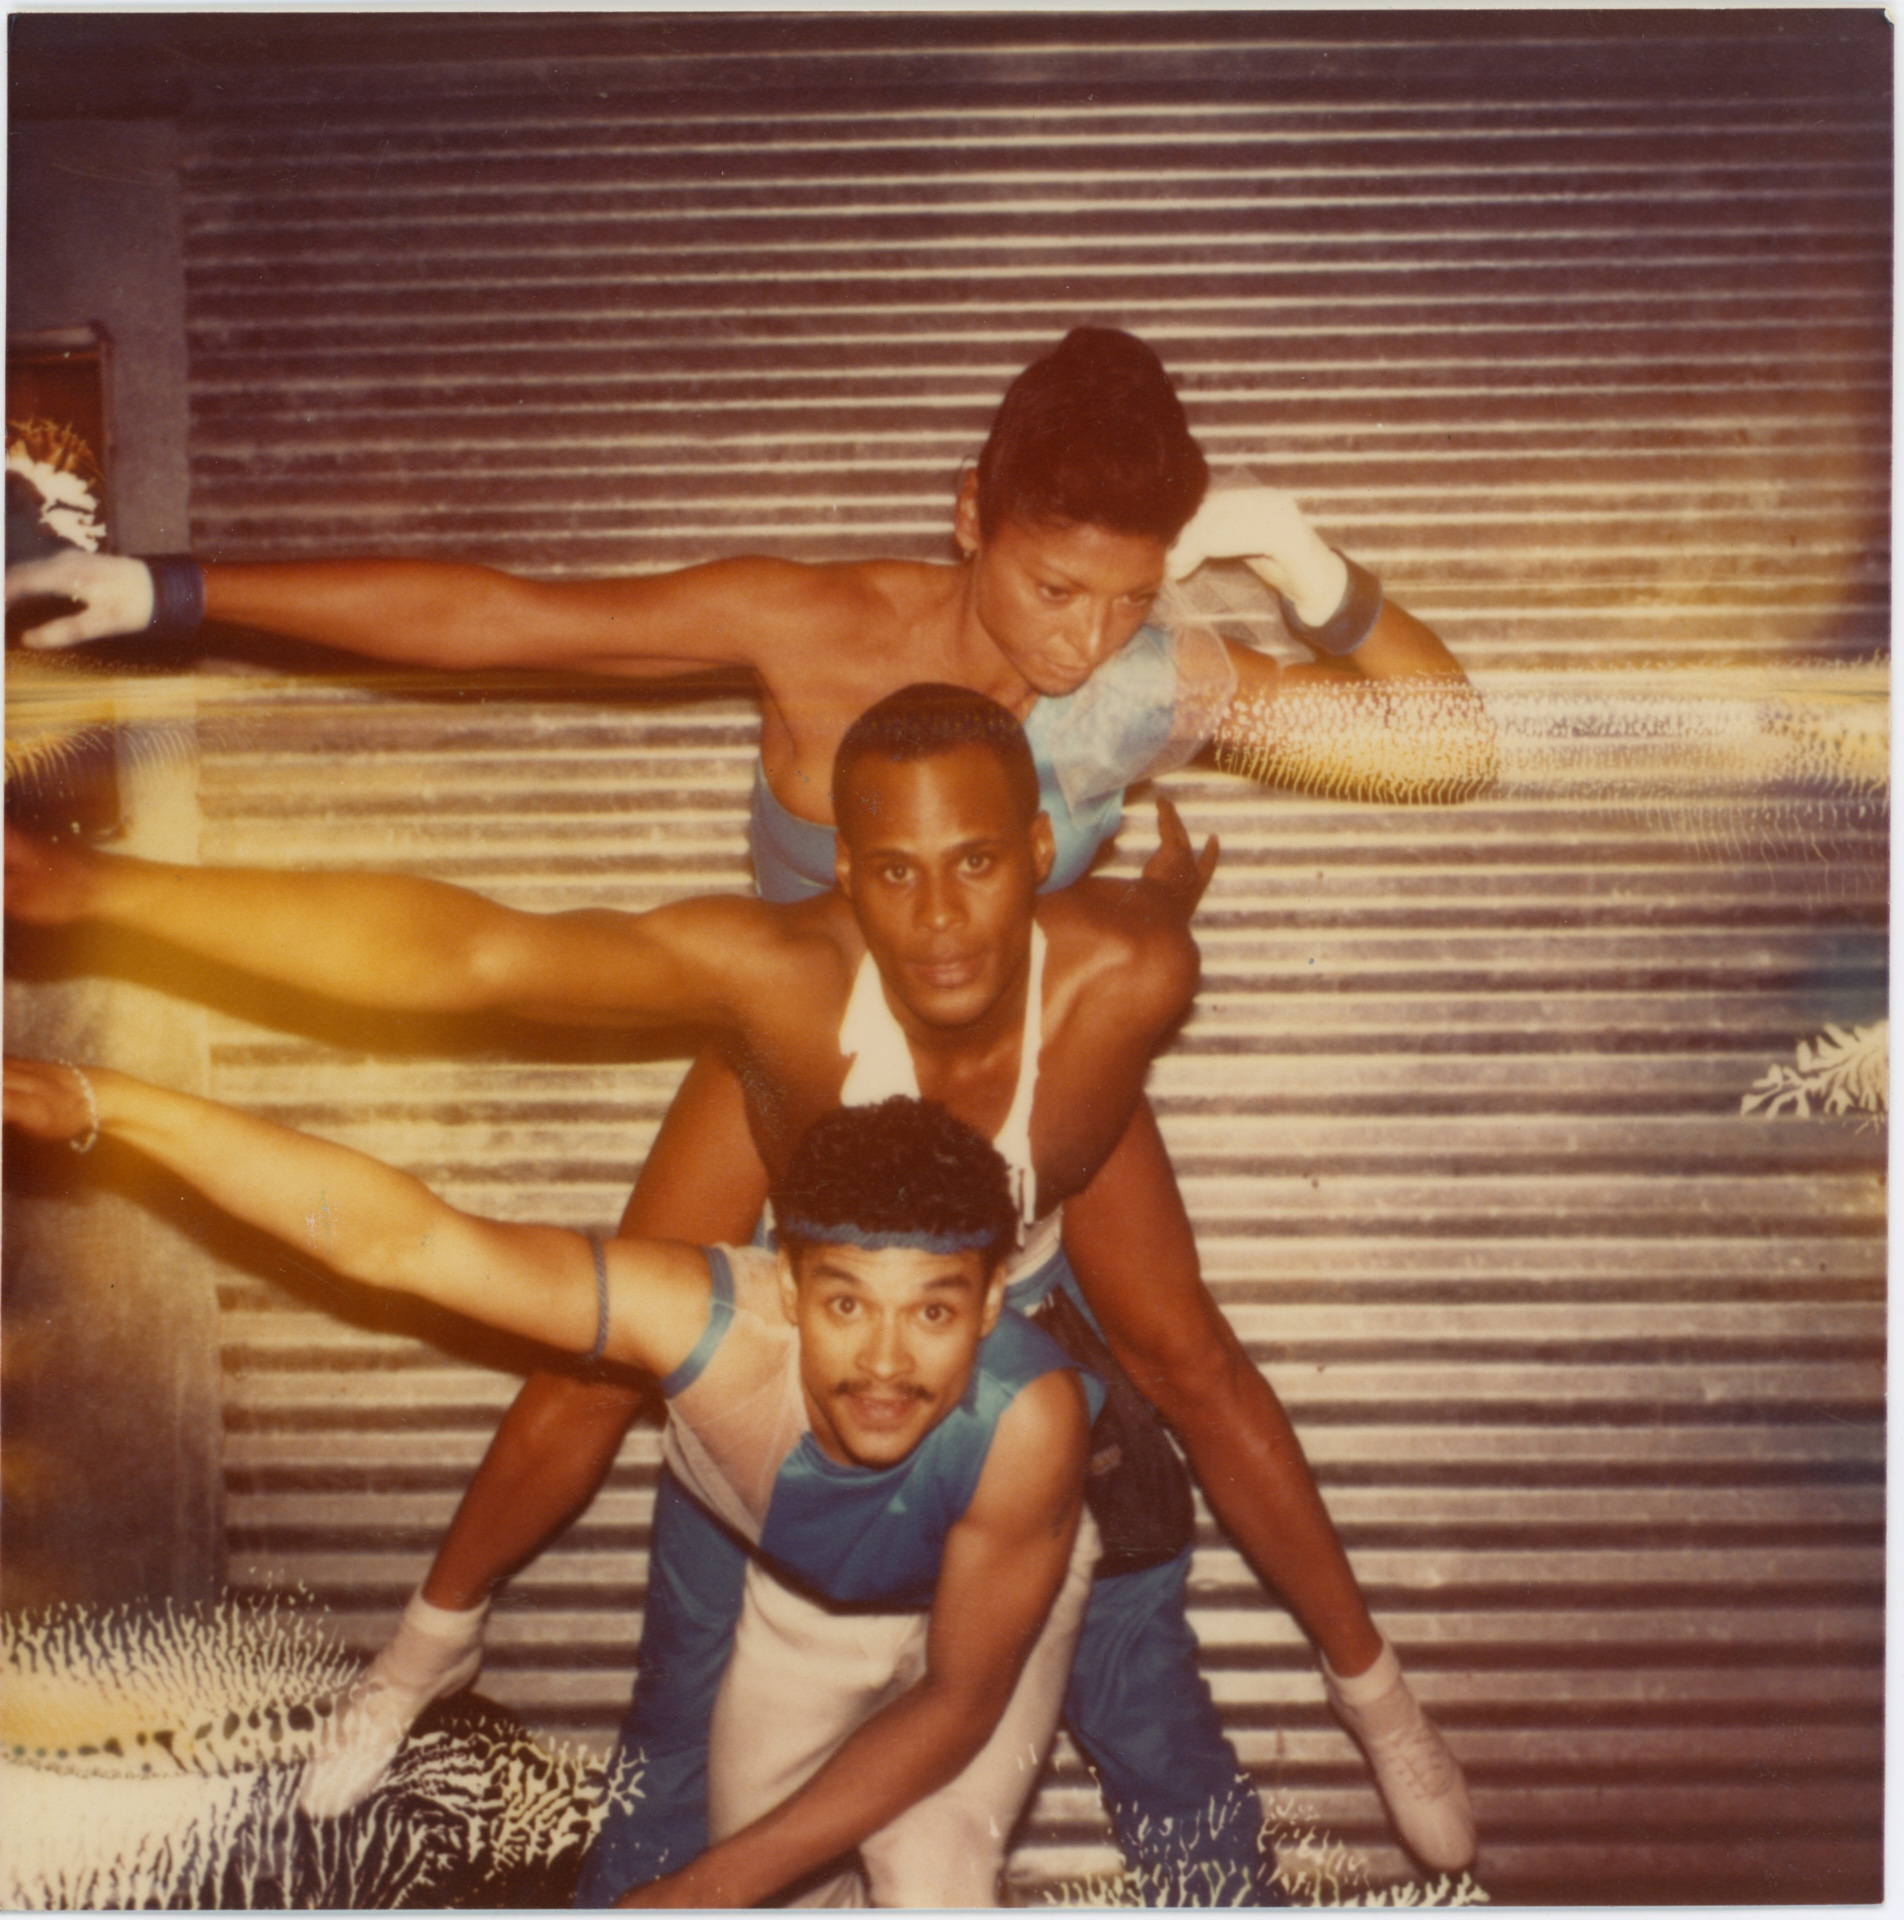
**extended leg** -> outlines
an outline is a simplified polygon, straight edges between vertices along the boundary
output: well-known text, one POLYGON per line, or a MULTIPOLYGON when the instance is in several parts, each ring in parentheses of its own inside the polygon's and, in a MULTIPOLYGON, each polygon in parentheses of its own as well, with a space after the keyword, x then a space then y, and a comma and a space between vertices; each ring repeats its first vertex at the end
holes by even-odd
MULTIPOLYGON (((474 1608, 588 1504, 612 1467, 622 1436, 651 1389, 631 1380, 604 1381, 568 1373, 532 1373, 499 1428, 444 1537, 422 1589, 425 1599, 444 1608, 474 1608)), ((656 1138, 621 1220, 619 1232, 708 1243, 745 1241, 764 1205, 766 1179, 752 1144, 738 1082, 719 1056, 704 1056, 690 1068, 656 1138)))
POLYGON ((1337 1683, 1330 1696, 1373 1762, 1384 1799, 1404 1841, 1429 1865, 1450 1870, 1466 1865, 1473 1852, 1473 1825, 1465 1783, 1439 1735, 1421 1716, 1374 1624, 1288 1416, 1202 1283, 1193 1235, 1153 1114, 1144 1102, 1117 1147, 1083 1193, 1066 1203, 1064 1244, 1078 1281, 1112 1351, 1180 1437, 1210 1505, 1262 1579, 1281 1597, 1322 1652, 1337 1683), (1394 1715, 1379 1712, 1380 1738, 1373 1736, 1352 1682, 1378 1670, 1400 1690, 1394 1715))
POLYGON ((1257 1572, 1281 1597, 1339 1674, 1359 1674, 1375 1662, 1382 1644, 1296 1434, 1273 1390, 1251 1361, 1202 1282, 1193 1233, 1149 1103, 1140 1106, 1120 1143, 1084 1192, 1065 1204, 1064 1246, 1083 1293, 1114 1354, 1178 1434, 1211 1506, 1257 1572))

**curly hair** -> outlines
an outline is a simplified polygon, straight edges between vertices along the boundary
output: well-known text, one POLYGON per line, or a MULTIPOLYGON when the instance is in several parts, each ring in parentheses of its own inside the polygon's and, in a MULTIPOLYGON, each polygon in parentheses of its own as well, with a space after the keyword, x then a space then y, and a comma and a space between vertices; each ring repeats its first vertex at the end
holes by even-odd
POLYGON ((1171 380, 1151 347, 1124 331, 1083 325, 1017 375, 1003 399, 977 463, 977 507, 981 533, 989 537, 1008 521, 1089 525, 1173 543, 1202 503, 1209 472, 1171 380))
POLYGON ((994 754, 1004 768, 1027 824, 1040 810, 1038 776, 1022 725, 1007 709, 989 697, 966 688, 940 683, 914 683, 880 700, 850 724, 835 754, 831 795, 837 820, 846 822, 853 769, 861 759, 874 758, 901 765, 932 758, 965 745, 977 745, 994 754))
POLYGON ((995 1267, 1009 1255, 1017 1236, 1019 1220, 1004 1159, 991 1143, 939 1105, 905 1096, 893 1096, 873 1106, 839 1108, 819 1119, 802 1138, 782 1176, 773 1185, 771 1199, 782 1245, 793 1255, 817 1245, 914 1246, 940 1252, 974 1247, 995 1267))

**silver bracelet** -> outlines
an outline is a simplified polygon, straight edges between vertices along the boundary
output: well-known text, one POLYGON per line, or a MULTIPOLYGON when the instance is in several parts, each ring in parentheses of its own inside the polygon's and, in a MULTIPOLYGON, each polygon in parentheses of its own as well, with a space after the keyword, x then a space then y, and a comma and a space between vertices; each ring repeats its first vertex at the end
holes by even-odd
POLYGON ((55 1062, 74 1076, 77 1081, 85 1102, 89 1125, 84 1135, 70 1140, 68 1144, 74 1152, 81 1154, 89 1152, 98 1139, 100 1130, 100 1116, 94 1088, 87 1074, 75 1063, 63 1059, 55 1062))
POLYGON ((609 1293, 603 1244, 594 1235, 588 1235, 588 1240, 593 1258, 597 1308, 597 1328, 594 1343, 583 1356, 584 1365, 593 1365, 604 1356, 610 1329, 609 1293))

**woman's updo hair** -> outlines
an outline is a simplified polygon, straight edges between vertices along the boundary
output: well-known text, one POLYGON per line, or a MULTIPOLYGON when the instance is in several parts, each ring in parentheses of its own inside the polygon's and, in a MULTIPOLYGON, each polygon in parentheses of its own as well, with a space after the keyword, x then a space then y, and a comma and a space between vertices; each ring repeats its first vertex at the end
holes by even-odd
POLYGON ((988 538, 1007 522, 1092 525, 1173 544, 1197 509, 1207 487, 1208 469, 1171 382, 1156 354, 1140 340, 1118 329, 1088 326, 1074 328, 1055 349, 1032 363, 1012 381, 977 462, 977 504, 980 532, 988 538))

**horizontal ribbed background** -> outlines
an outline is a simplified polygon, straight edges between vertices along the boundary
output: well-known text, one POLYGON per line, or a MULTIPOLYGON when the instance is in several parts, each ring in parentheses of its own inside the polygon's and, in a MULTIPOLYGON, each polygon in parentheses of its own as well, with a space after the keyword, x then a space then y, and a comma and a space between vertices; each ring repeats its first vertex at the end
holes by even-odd
MULTIPOLYGON (((1841 751, 1772 767, 1705 747, 1881 712, 1888 638, 1890 30, 1875 12, 1706 15, 537 16, 173 21, 158 37, 190 84, 186 194, 194 544, 224 557, 367 551, 472 556, 546 576, 647 568, 729 551, 946 556, 950 493, 1009 374, 1078 319, 1131 325, 1164 353, 1212 458, 1274 476, 1468 661, 1513 736, 1507 780, 1483 803, 1413 813, 1273 796, 1200 774, 1170 782, 1194 830, 1223 833, 1198 1012, 1152 1080, 1216 1291, 1296 1416, 1370 1595, 1471 1772, 1497 1899, 1872 1898, 1879 1887, 1883 1502, 1881 1136, 1844 1122, 1739 1119, 1740 1094, 1826 1020, 1869 1021, 1884 1008, 1885 814, 1841 751)), ((258 687, 207 711, 207 858, 408 865, 538 908, 743 887, 749 704, 258 687)), ((263 1277, 226 1294, 233 1568, 258 1586, 302 1581, 368 1644, 415 1579, 515 1380, 469 1337, 263 1277)), ((680 1069, 611 1040, 426 1030, 252 1006, 219 1026, 216 1091, 374 1148, 486 1211, 609 1224, 680 1069)), ((605 1736, 633 1661, 655 1443, 637 1432, 605 1497, 512 1588, 485 1683, 547 1730, 605 1736)), ((1256 1773, 1393 1875, 1402 1865, 1296 1631, 1211 1532, 1196 1563, 1196 1622, 1227 1721, 1256 1773)), ((1069 1757, 1040 1794, 1019 1870, 1035 1881, 1109 1859, 1091 1793, 1069 1757)))

